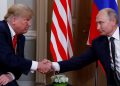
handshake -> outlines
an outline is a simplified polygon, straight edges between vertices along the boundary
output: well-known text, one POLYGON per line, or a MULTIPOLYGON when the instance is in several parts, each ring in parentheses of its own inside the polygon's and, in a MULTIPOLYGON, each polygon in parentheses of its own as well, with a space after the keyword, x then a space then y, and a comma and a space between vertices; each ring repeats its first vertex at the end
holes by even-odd
POLYGON ((37 71, 41 73, 45 74, 49 72, 53 71, 52 64, 52 62, 46 59, 43 60, 38 62, 38 64, 37 71))

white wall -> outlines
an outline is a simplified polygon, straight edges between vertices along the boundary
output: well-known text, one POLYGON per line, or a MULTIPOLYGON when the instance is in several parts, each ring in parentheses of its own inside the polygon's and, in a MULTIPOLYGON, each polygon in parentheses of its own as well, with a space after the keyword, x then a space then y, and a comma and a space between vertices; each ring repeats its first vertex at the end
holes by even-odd
POLYGON ((0 20, 2 20, 3 19, 5 14, 6 14, 7 10, 7 0, 0 0, 0 20))
POLYGON ((5 13, 6 14, 8 7, 12 5, 13 3, 14 5, 14 0, 0 0, 0 20, 3 20, 4 18, 5 13))

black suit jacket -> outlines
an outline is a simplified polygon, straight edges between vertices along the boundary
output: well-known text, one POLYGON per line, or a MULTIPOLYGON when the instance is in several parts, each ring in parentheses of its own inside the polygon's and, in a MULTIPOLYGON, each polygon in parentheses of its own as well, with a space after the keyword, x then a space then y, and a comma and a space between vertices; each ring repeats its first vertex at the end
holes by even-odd
MULTIPOLYGON (((6 21, 0 21, 0 74, 4 74, 8 72, 12 72, 15 76, 15 79, 19 79, 19 77, 20 77, 22 73, 27 74, 30 70, 31 64, 32 66, 32 61, 30 60, 25 59, 24 56, 24 50, 25 38, 22 34, 18 36, 17 42, 17 46, 16 55, 12 44, 12 40, 10 30, 8 26, 6 21)), ((16 85, 7 85, 10 86, 18 86, 16 85)))
POLYGON ((116 84, 113 77, 113 73, 111 67, 111 62, 110 57, 111 59, 110 55, 109 42, 107 37, 105 36, 101 36, 99 37, 93 41, 92 46, 88 48, 85 52, 78 57, 73 57, 69 60, 61 62, 59 62, 60 66, 60 72, 64 72, 68 71, 75 70, 79 69, 89 64, 98 60, 100 60, 101 63, 106 73, 108 86, 116 86, 116 84))

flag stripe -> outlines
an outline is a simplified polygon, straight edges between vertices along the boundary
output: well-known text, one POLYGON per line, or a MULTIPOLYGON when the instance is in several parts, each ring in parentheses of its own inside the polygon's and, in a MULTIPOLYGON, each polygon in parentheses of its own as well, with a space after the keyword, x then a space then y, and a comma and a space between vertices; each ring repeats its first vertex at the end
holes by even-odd
POLYGON ((56 38, 55 38, 58 50, 61 57, 61 58, 65 60, 67 57, 65 50, 61 44, 61 42, 60 42, 55 28, 53 24, 52 27, 53 25, 52 31, 54 35, 56 38))
MULTIPOLYGON (((66 0, 60 0, 60 1, 62 5, 63 6, 66 13, 67 14, 67 4, 66 0)), ((67 17, 67 15, 65 16, 67 17)), ((58 0, 58 1, 59 1, 59 0, 58 0)))
POLYGON ((57 61, 57 57, 55 53, 54 47, 53 46, 53 42, 52 44, 50 40, 50 50, 52 50, 52 52, 51 52, 54 57, 53 58, 56 63, 57 61))
POLYGON ((69 49, 68 49, 70 57, 73 55, 73 37, 72 39, 73 36, 72 31, 73 33, 72 28, 72 20, 71 11, 71 2, 72 1, 68 0, 67 4, 69 4, 66 6, 70 6, 70 7, 66 7, 68 8, 68 38, 69 36, 68 41, 69 41, 68 44, 69 48, 68 46, 69 49), (69 43, 70 43, 70 44, 69 45, 69 43))
MULTIPOLYGON (((54 27, 53 30, 55 28, 57 33, 56 34, 58 35, 56 35, 62 44, 63 47, 64 45, 64 47, 68 45, 66 43, 67 39, 66 41, 67 37, 66 39, 63 33, 63 30, 62 32, 60 26, 59 28, 58 19, 56 17, 55 13, 53 11, 53 19, 54 23, 53 21, 54 25, 53 23, 54 27), (56 30, 56 28, 57 28, 57 29, 56 30)), ((65 47, 64 49, 66 49, 65 47)))
POLYGON ((52 23, 51 28, 51 33, 50 48, 51 53, 53 57, 54 61, 60 61, 69 59, 69 56, 70 58, 73 54, 73 48, 72 33, 72 25, 71 10, 70 4, 71 0, 67 1, 69 0, 54 0, 53 7, 52 23))
POLYGON ((54 5, 54 11, 57 18, 57 20, 60 20, 58 22, 61 30, 62 30, 63 33, 66 39, 67 39, 67 37, 66 33, 67 33, 65 22, 67 20, 66 13, 63 7, 64 6, 60 6, 62 5, 58 2, 60 0, 55 0, 56 2, 54 5), (61 9, 60 10, 60 8, 61 8, 61 9), (62 13, 62 14, 61 15, 61 13, 62 13))
POLYGON ((72 17, 71 13, 72 15, 71 10, 71 0, 67 0, 67 20, 68 18, 67 22, 67 26, 68 38, 67 43, 68 41, 68 58, 73 56, 73 36, 72 31, 73 33, 72 28, 72 17))
POLYGON ((54 38, 52 31, 51 34, 51 40, 50 44, 51 42, 50 46, 50 50, 53 52, 51 52, 53 56, 54 61, 56 61, 60 60, 61 62, 62 59, 59 53, 55 39, 55 36, 54 38))

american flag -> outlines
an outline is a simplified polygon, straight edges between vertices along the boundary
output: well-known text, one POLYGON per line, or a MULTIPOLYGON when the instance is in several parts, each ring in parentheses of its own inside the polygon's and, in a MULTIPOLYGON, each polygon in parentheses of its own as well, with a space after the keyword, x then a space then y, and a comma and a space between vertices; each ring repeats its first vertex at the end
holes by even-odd
POLYGON ((53 59, 53 60, 57 62, 57 61, 68 60, 73 54, 73 40, 72 36, 73 38, 72 29, 72 23, 71 8, 71 0, 54 0, 53 5, 52 23, 51 28, 51 36, 50 45, 50 49, 53 59))

